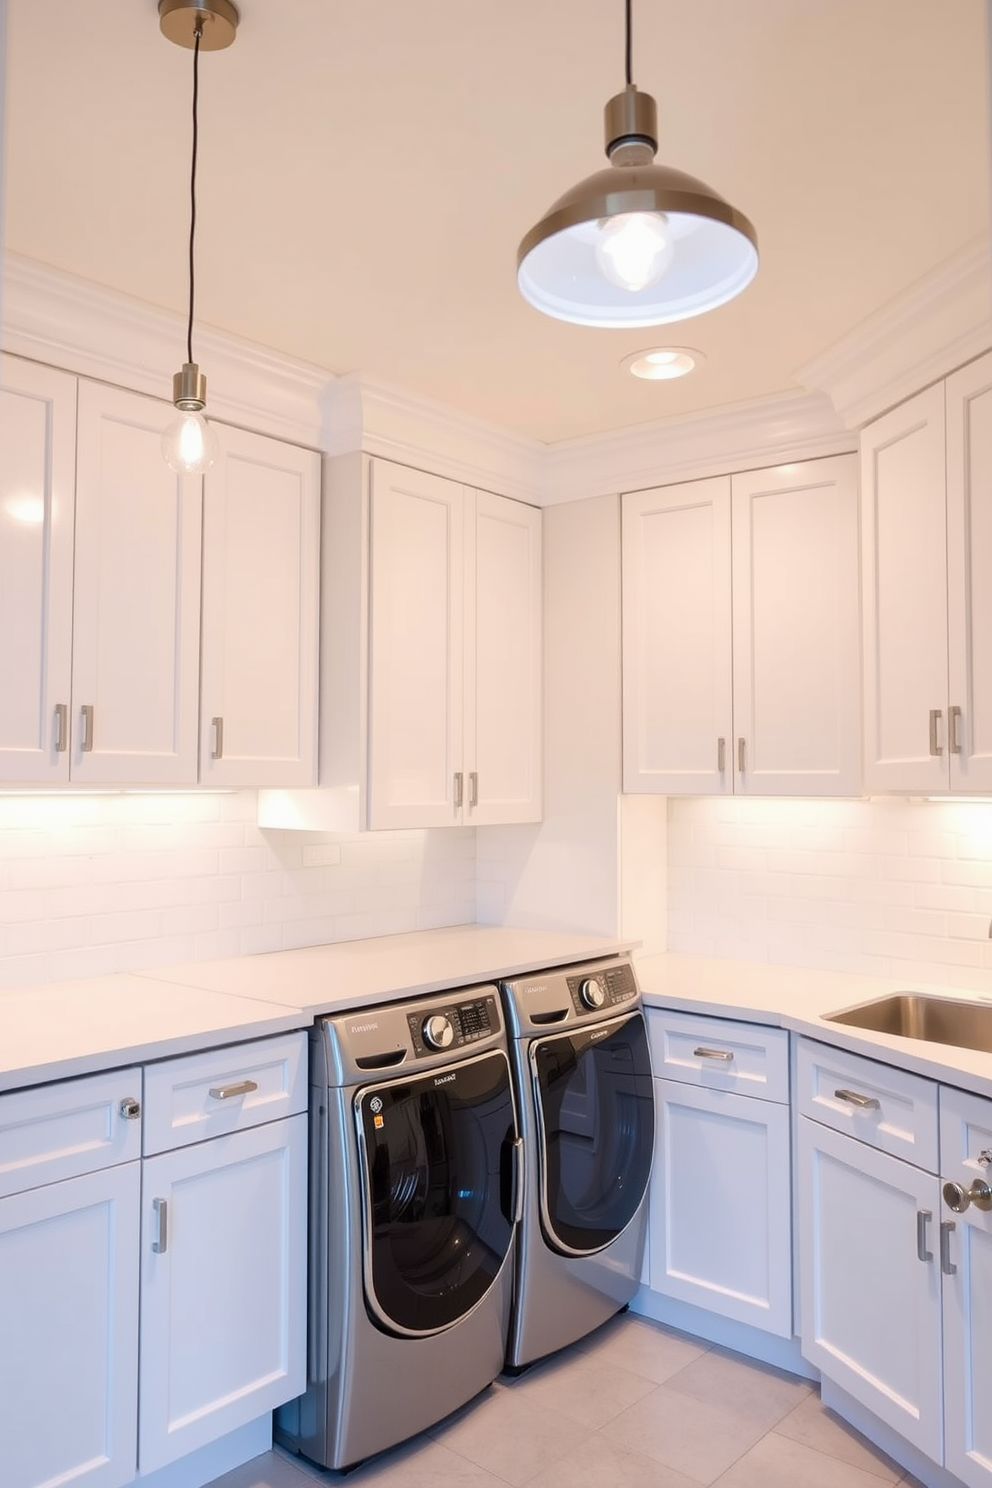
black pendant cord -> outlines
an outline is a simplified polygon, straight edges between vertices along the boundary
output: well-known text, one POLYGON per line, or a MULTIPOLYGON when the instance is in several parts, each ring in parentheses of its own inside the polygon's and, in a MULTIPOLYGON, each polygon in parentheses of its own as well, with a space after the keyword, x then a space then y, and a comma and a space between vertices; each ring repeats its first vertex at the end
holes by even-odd
POLYGON ((198 135, 199 56, 203 22, 198 17, 194 39, 192 118, 192 145, 190 191, 189 275, 189 301, 187 339, 187 362, 193 364, 192 336, 194 313, 194 296, 195 274, 194 251, 196 220, 196 180, 198 135))
POLYGON ((633 84, 632 69, 632 0, 626 0, 625 12, 626 18, 625 69, 625 80, 628 87, 633 84))

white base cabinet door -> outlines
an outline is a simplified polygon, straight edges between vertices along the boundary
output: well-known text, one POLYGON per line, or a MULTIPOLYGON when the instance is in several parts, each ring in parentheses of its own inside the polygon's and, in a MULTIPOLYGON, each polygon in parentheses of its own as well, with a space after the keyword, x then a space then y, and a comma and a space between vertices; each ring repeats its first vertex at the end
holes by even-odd
POLYGON ((47 1488, 70 1483, 85 1488, 121 1488, 135 1476, 137 1444, 138 1255, 140 1164, 133 1162, 64 1180, 0 1199, 0 1485, 4 1488, 47 1488))
POLYGON ((723 1091, 655 1079, 657 1134, 649 1219, 649 1283, 652 1290, 788 1339, 792 1337, 790 1119, 788 1106, 723 1091))
POLYGON ((142 1204, 140 1470, 146 1474, 233 1430, 301 1393, 305 1387, 306 1273, 306 1115, 302 1114, 145 1159, 142 1204))
POLYGON ((939 1464, 942 1452, 941 1299, 938 1222, 939 1189, 936 1177, 874 1148, 802 1117, 799 1121, 799 1254, 801 1258, 801 1337, 804 1357, 914 1446, 939 1464))

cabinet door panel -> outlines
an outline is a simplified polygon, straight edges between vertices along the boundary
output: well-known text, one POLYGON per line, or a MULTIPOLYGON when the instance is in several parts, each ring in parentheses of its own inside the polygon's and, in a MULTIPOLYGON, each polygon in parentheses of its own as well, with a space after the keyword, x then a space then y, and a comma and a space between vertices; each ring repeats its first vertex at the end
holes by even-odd
POLYGON ((623 765, 625 790, 666 793, 729 793, 733 790, 732 731, 730 486, 729 477, 681 484, 622 497, 623 623, 623 765))
POLYGON ((319 456, 262 436, 220 426, 221 457, 205 479, 201 675, 200 782, 226 786, 310 786, 316 782, 316 747, 319 524, 319 456), (219 758, 215 719, 223 720, 219 758))
POLYGON ((757 794, 857 795, 860 789, 860 658, 857 463, 853 455, 746 473, 732 477, 734 732, 744 743, 744 771, 735 750, 736 791, 757 794))
POLYGON ((941 384, 927 390, 863 430, 861 444, 862 536, 864 648, 865 784, 866 791, 939 791, 947 789, 947 613, 944 388, 941 384), (941 711, 936 744, 942 753, 931 753, 930 711, 941 711))
POLYGON ((651 1289, 785 1338, 792 1338, 791 1209, 789 1112, 786 1106, 666 1080, 656 1080, 657 1143, 651 1190, 649 1232, 651 1289))
POLYGON ((461 486, 444 479, 376 460, 372 465, 369 726, 369 826, 376 828, 425 827, 454 824, 462 813, 455 803, 455 771, 462 771, 463 659, 463 492, 461 486))
POLYGON ((946 383, 949 674, 948 705, 962 709, 957 726, 959 752, 949 753, 951 789, 969 793, 992 793, 992 356, 987 356, 955 373, 946 383))
POLYGON ((301 1115, 147 1159, 144 1164, 141 1270, 142 1323, 141 1344, 140 1469, 145 1474, 247 1423, 301 1393, 305 1385, 306 1115, 301 1115), (154 1207, 166 1203, 164 1229, 154 1207))
POLYGON ((475 788, 467 791, 470 824, 489 824, 540 820, 541 812, 542 704, 541 510, 481 491, 474 500, 474 530, 466 572, 474 577, 474 595, 465 595, 467 678, 474 676, 474 693, 467 687, 465 755, 467 770, 476 774, 475 788))
POLYGON ((827 1376, 934 1461, 940 1461, 942 1431, 940 1279, 937 1236, 939 1185, 931 1175, 802 1117, 799 1122, 799 1250, 801 1277, 801 1335, 803 1355, 827 1376), (919 1214, 930 1215, 923 1235, 929 1259, 918 1258, 919 1214))
POLYGON ((65 707, 67 734, 70 687, 72 616, 72 558, 75 476, 76 379, 66 374, 7 356, 0 358, 0 682, 0 780, 13 783, 59 783, 69 780, 69 748, 57 749, 56 707, 65 707))
POLYGON ((0 1475, 4 1488, 36 1488, 70 1482, 90 1488, 119 1488, 133 1479, 136 1467, 137 1409, 139 1163, 132 1163, 46 1186, 0 1200, 0 1475))
POLYGON ((198 701, 201 522, 201 481, 179 478, 165 463, 160 448, 161 435, 175 414, 170 404, 84 381, 79 389, 73 629, 73 725, 72 778, 84 783, 195 783, 198 701), (84 751, 81 708, 92 708, 92 748, 84 751))

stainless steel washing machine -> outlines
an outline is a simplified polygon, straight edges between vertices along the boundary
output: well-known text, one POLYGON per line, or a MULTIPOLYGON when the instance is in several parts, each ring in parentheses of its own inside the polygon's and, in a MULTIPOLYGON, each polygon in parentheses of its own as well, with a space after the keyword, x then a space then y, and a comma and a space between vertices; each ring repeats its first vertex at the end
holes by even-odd
POLYGON ((507 1356, 507 1369, 516 1370, 586 1335, 626 1305, 639 1286, 647 1215, 647 1194, 654 1144, 654 1100, 649 1048, 639 989, 630 957, 619 957, 551 970, 502 984, 525 1148, 525 1194, 517 1242, 517 1271, 507 1356))
POLYGON ((500 1000, 495 986, 484 986, 320 1019, 311 1035, 310 1273, 307 1393, 276 1414, 276 1440, 328 1468, 347 1468, 431 1426, 491 1384, 503 1367, 511 1302, 515 1219, 522 1197, 521 1146, 500 1000))

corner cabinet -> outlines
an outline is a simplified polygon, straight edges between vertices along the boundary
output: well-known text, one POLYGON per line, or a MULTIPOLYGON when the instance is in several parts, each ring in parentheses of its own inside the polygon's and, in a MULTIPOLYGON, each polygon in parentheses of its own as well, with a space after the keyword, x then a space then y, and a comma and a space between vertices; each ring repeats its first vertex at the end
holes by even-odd
POLYGON ((542 785, 542 558, 540 509, 381 459, 353 454, 328 461, 322 517, 322 583, 320 783, 318 791, 262 792, 259 802, 260 825, 338 830, 413 828, 539 821, 542 785))
POLYGON ((628 494, 622 500, 623 622, 623 750, 625 791, 673 794, 856 795, 860 792, 858 533, 857 461, 851 454, 628 494))
POLYGON ((992 791, 992 354, 970 364, 896 408, 861 431, 865 727, 865 789, 871 792, 986 793, 992 791))

